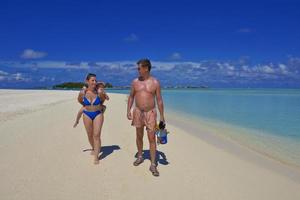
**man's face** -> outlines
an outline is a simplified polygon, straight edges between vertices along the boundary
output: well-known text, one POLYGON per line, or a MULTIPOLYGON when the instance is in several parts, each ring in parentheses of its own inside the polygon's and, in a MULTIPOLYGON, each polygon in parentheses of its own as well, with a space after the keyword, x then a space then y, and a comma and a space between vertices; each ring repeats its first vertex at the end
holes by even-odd
POLYGON ((138 71, 140 76, 141 76, 145 75, 148 71, 148 67, 144 66, 143 67, 140 63, 137 68, 138 71))

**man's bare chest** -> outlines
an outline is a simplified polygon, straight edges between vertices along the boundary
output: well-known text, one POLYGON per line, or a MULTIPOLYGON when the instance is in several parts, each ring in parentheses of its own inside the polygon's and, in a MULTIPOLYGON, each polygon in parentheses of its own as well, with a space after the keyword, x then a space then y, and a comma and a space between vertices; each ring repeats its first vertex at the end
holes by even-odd
POLYGON ((154 94, 156 89, 156 88, 155 84, 147 83, 139 82, 141 83, 137 83, 135 86, 135 91, 138 92, 145 92, 154 94))

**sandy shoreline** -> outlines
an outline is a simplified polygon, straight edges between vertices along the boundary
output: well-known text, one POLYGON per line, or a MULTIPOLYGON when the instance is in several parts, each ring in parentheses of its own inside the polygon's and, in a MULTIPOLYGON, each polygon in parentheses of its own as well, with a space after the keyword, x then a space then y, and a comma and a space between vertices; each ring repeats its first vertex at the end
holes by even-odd
POLYGON ((264 152, 252 147, 248 145, 243 144, 236 140, 234 140, 225 135, 219 134, 215 131, 221 131, 220 129, 216 129, 209 127, 205 124, 200 124, 199 126, 200 121, 194 117, 183 115, 179 113, 172 111, 168 112, 173 116, 169 120, 170 123, 185 130, 187 133, 192 134, 198 137, 202 140, 208 143, 224 150, 240 158, 241 159, 245 159, 254 162, 264 168, 269 168, 294 180, 300 183, 300 167, 286 162, 284 160, 280 160, 269 155, 264 152), (198 127, 194 125, 198 123, 198 127))
MULTIPOLYGON (((80 106, 76 101, 77 91, 9 90, 0 90, 0 130, 1 134, 0 151, 2 161, 0 165, 1 182, 0 199, 137 199, 263 199, 300 199, 300 182, 298 172, 289 169, 265 157, 255 156, 246 149, 242 151, 233 144, 224 144, 223 140, 214 138, 197 137, 189 132, 202 130, 193 130, 188 128, 188 124, 180 127, 171 124, 179 124, 167 111, 166 118, 171 120, 167 127, 171 133, 169 137, 169 143, 158 147, 160 156, 158 169, 162 175, 158 178, 153 177, 148 169, 150 163, 148 159, 140 166, 135 168, 132 164, 136 152, 134 131, 126 117, 126 95, 116 94, 110 94, 111 100, 106 104, 108 108, 105 114, 105 122, 102 133, 104 157, 98 166, 92 165, 92 157, 84 150, 89 148, 82 121, 76 129, 72 128, 75 116, 80 106)), ((144 149, 148 151, 148 144, 145 136, 144 141, 144 149)))

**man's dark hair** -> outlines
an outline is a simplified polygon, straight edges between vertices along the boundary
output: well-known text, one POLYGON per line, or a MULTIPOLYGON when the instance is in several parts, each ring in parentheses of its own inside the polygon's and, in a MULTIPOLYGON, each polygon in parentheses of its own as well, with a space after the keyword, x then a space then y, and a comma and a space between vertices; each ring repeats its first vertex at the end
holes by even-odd
POLYGON ((149 59, 140 59, 137 63, 137 65, 141 65, 143 67, 148 67, 148 71, 150 72, 151 70, 151 66, 152 68, 151 63, 149 59))
POLYGON ((96 77, 96 74, 90 73, 86 76, 86 80, 88 80, 92 77, 96 77))

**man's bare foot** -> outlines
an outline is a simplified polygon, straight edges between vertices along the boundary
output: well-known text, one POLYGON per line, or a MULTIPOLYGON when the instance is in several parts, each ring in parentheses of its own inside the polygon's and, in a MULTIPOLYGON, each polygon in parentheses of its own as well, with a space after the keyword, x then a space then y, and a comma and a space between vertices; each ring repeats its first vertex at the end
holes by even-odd
POLYGON ((152 175, 158 177, 159 175, 159 173, 155 164, 151 164, 150 168, 148 169, 151 171, 152 175))
POLYGON ((136 166, 141 165, 139 164, 143 163, 144 160, 142 156, 138 156, 138 158, 134 161, 133 165, 136 166))

